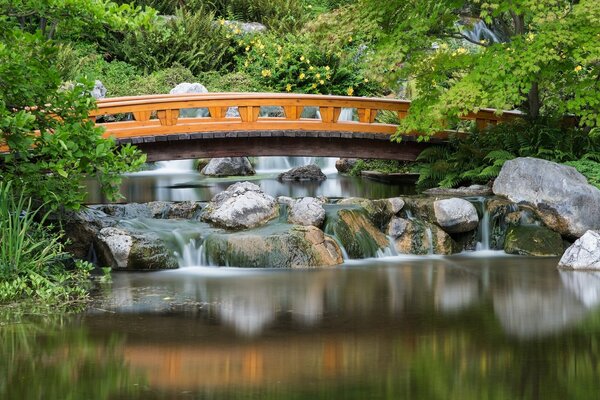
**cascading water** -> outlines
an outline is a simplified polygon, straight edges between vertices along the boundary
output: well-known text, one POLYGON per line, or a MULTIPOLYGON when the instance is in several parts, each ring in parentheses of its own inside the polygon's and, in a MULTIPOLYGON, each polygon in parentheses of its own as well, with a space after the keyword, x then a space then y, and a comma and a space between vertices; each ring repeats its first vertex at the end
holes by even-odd
POLYGON ((498 43, 501 41, 497 34, 488 27, 484 21, 480 20, 472 26, 470 30, 466 30, 461 33, 469 39, 474 42, 486 41, 493 43, 498 43))
POLYGON ((490 213, 486 206, 486 199, 483 197, 479 197, 471 200, 479 211, 481 212, 482 216, 479 223, 477 235, 478 237, 478 242, 476 243, 475 250, 490 250, 491 222, 490 213))

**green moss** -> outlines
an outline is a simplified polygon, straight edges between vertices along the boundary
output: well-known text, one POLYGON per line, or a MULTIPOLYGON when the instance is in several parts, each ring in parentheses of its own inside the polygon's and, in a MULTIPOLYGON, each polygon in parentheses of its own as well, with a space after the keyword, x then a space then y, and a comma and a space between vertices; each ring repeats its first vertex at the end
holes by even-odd
POLYGON ((506 253, 511 254, 538 256, 561 256, 564 250, 562 237, 557 233, 545 227, 534 225, 523 225, 509 228, 506 236, 504 249, 506 253))

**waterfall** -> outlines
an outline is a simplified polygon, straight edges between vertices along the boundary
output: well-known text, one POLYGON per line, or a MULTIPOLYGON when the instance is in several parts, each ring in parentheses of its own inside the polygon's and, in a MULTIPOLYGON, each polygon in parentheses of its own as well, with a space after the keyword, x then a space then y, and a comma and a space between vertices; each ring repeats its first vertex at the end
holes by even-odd
POLYGON ((166 174, 173 174, 190 173, 194 172, 194 160, 188 159, 184 160, 180 160, 162 161, 156 162, 157 169, 152 172, 158 172, 166 174))
POLYGON ((428 242, 429 245, 428 250, 428 255, 432 255, 434 254, 433 245, 433 236, 431 228, 428 226, 425 227, 425 232, 428 242))
POLYGON ((497 43, 501 42, 500 38, 489 28, 483 20, 480 20, 472 26, 470 30, 466 30, 462 31, 462 34, 469 38, 471 41, 478 42, 482 40, 488 41, 492 43, 497 43))

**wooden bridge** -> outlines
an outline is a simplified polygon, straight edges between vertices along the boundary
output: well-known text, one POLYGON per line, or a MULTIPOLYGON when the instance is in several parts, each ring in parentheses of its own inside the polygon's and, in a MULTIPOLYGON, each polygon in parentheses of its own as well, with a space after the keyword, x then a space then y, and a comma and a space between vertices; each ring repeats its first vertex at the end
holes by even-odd
MULTIPOLYGON (((417 141, 417 135, 406 135, 400 143, 390 143, 390 138, 396 131, 397 125, 377 122, 376 117, 380 111, 390 112, 403 119, 409 111, 410 102, 401 100, 338 96, 270 93, 207 93, 203 94, 163 95, 110 98, 97 101, 98 108, 89 115, 105 128, 105 136, 112 136, 120 143, 132 143, 146 153, 150 161, 211 157, 284 155, 291 156, 325 156, 413 160, 429 144, 417 141), (207 108, 206 117, 186 118, 184 109, 207 108), (339 120, 343 108, 353 109, 358 116, 358 121, 339 120), (280 111, 278 116, 262 116, 261 109, 274 106, 280 111), (312 108, 316 118, 305 118, 304 111, 312 108), (111 117, 124 115, 131 116, 126 120, 111 117)), ((504 112, 498 115, 495 110, 484 109, 475 114, 465 115, 463 119, 474 120, 480 128, 515 117, 519 112, 504 112)), ((444 139, 448 136, 443 133, 432 139, 433 143, 444 139)))

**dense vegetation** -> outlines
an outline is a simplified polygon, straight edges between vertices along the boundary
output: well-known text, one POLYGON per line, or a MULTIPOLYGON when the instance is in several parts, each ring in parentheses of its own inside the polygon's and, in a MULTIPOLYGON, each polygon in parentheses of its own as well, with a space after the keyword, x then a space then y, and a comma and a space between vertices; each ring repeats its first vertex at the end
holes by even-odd
MULTIPOLYGON (((597 184, 600 170, 597 136, 600 122, 600 10, 595 0, 489 0, 398 0, 381 2, 374 0, 32 0, 0 0, 0 143, 11 150, 0 166, 1 182, 11 182, 11 195, 26 202, 5 200, 6 215, 19 215, 43 205, 50 208, 78 208, 85 197, 81 182, 91 175, 99 179, 108 195, 118 196, 119 174, 139 168, 145 159, 131 146, 118 149, 85 116, 96 105, 88 90, 97 78, 105 84, 108 96, 166 93, 181 81, 200 81, 211 91, 264 91, 404 97, 414 101, 409 116, 400 122, 399 134, 410 131, 424 132, 424 139, 442 129, 459 127, 459 117, 483 107, 522 110, 524 120, 480 132, 467 126, 467 134, 444 149, 434 148, 421 155, 421 186, 450 186, 493 179, 506 159, 528 155, 572 164, 597 184), (266 30, 251 30, 241 22, 259 22, 266 30)), ((363 163, 361 168, 371 167, 390 170, 390 163, 363 163)))

